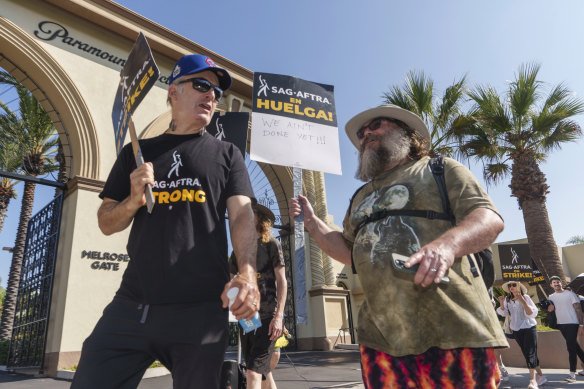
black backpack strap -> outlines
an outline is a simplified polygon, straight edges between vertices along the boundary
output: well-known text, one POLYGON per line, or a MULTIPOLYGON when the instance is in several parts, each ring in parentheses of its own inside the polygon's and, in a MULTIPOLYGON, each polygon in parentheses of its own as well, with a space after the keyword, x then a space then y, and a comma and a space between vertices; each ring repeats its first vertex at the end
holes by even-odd
POLYGON ((373 213, 367 217, 358 225, 354 231, 354 235, 356 236, 360 229, 369 223, 392 216, 407 216, 420 217, 429 219, 433 219, 450 220, 450 216, 445 213, 441 213, 430 210, 410 210, 397 209, 393 210, 386 210, 378 211, 373 213))
MULTIPOLYGON (((429 161, 429 165, 432 172, 438 188, 441 198, 443 209, 445 214, 449 215, 449 219, 451 222, 452 226, 456 226, 456 219, 452 210, 450 204, 446 187, 444 172, 444 160, 442 156, 437 157, 433 158, 429 161)), ((478 277, 479 273, 475 261, 471 258, 475 254, 471 254, 467 256, 469 262, 471 271, 474 277, 478 277)))
POLYGON ((429 164, 439 191, 442 203, 442 207, 444 212, 448 215, 452 225, 455 226, 456 222, 454 214, 451 208, 446 187, 444 173, 444 161, 442 155, 435 158, 431 158, 429 164))
MULTIPOLYGON (((352 205, 353 201, 356 196, 367 184, 366 182, 365 184, 359 187, 350 198, 349 208, 349 214, 351 214, 352 209, 352 205)), ((353 251, 351 247, 351 264, 352 272, 353 274, 357 274, 357 272, 354 264, 353 255, 353 251)))

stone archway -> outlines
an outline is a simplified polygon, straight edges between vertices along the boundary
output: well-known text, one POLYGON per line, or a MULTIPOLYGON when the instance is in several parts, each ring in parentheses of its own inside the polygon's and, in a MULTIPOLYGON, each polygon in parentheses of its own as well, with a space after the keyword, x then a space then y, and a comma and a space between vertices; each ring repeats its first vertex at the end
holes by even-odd
POLYGON ((0 66, 6 70, 31 91, 52 119, 57 130, 63 147, 67 163, 66 170, 66 177, 71 178, 78 176, 94 179, 99 179, 99 144, 96 130, 88 108, 82 95, 73 82, 57 61, 38 44, 32 37, 6 18, 0 17, 0 66))

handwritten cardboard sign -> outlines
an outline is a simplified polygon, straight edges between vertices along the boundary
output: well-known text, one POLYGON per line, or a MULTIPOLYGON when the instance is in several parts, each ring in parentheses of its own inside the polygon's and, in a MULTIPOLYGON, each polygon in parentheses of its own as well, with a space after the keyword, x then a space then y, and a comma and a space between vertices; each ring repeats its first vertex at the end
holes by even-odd
POLYGON ((295 77, 266 73, 255 73, 254 77, 250 158, 256 161, 342 175, 341 167, 337 123, 333 91, 333 86, 306 81, 295 77))

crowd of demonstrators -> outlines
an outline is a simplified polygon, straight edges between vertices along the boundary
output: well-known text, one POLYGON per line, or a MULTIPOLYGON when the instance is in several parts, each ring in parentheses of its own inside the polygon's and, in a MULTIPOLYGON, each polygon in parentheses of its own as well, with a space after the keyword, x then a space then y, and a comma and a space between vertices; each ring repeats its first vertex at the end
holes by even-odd
MULTIPOLYGON (((255 229, 257 233, 257 257, 256 262, 258 287, 261 295, 261 301, 259 310, 262 326, 246 334, 240 326, 240 339, 247 370, 246 379, 248 389, 277 389, 272 373, 273 369, 272 362, 276 341, 283 333, 283 324, 284 310, 287 292, 287 283, 285 275, 285 265, 280 242, 271 235, 271 229, 276 218, 270 209, 260 204, 254 204, 253 208, 255 219, 255 229)), ((239 262, 234 252, 230 259, 230 270, 233 276, 239 273, 239 262)))
POLYGON ((98 224, 104 234, 109 235, 123 230, 132 224, 127 246, 130 261, 114 298, 83 345, 80 361, 72 385, 72 389, 136 388, 147 368, 157 359, 172 372, 173 388, 218 388, 221 368, 228 341, 227 291, 231 286, 239 288, 239 294, 230 308, 237 318, 253 318, 260 298, 256 278, 256 240, 252 207, 254 196, 243 157, 237 147, 207 134, 205 130, 224 91, 231 86, 231 78, 226 70, 216 67, 211 58, 201 55, 186 55, 177 62, 169 79, 168 98, 172 113, 171 127, 163 134, 152 139, 140 140, 140 146, 145 162, 137 168, 131 146, 127 145, 120 153, 100 194, 103 200, 98 212, 98 224), (157 201, 151 214, 146 213, 145 185, 151 185, 156 199, 162 199, 167 182, 176 184, 175 189, 198 192, 200 201, 185 197, 175 202, 157 201), (230 282, 229 275, 227 235, 225 227, 225 212, 228 210, 231 241, 237 256, 239 276, 230 282))
MULTIPOLYGON (((554 293, 549 296, 549 300, 553 303, 548 306, 548 312, 555 311, 557 319, 558 327, 565 340, 569 356, 569 363, 570 371, 569 375, 565 380, 571 383, 576 382, 577 361, 578 357, 584 364, 584 352, 578 344, 578 335, 584 335, 584 318, 579 297, 574 292, 564 289, 560 277, 553 276, 549 278, 551 287, 554 289, 554 293)), ((584 375, 584 369, 577 374, 584 375)))
POLYGON ((537 351, 537 325, 536 318, 538 313, 538 309, 527 293, 527 288, 519 282, 515 281, 509 281, 503 284, 502 288, 509 295, 505 296, 499 296, 499 308, 497 308, 497 313, 504 317, 510 316, 510 327, 513 332, 513 337, 517 342, 525 359, 530 375, 529 389, 537 389, 539 385, 544 385, 547 381, 540 367, 537 351))
MULTIPOLYGON (((100 194, 103 201, 98 211, 98 225, 105 235, 120 232, 132 224, 127 247, 131 259, 116 294, 84 345, 72 388, 136 388, 148 366, 157 359, 171 371, 175 388, 219 388, 221 366, 228 341, 227 291, 235 286, 240 291, 229 308, 237 319, 250 319, 259 311, 262 327, 240 335, 247 368, 247 388, 276 389, 272 373, 280 357, 275 343, 284 332, 283 319, 287 287, 282 248, 271 232, 275 217, 270 210, 256 203, 242 155, 232 143, 219 141, 205 132, 219 100, 232 83, 230 75, 204 55, 186 55, 177 62, 169 79, 168 99, 173 117, 165 134, 139 142, 146 162, 137 168, 130 145, 121 151, 100 194), (157 201, 151 215, 146 212, 144 189, 151 185, 158 201, 170 181, 176 189, 201 191, 203 201, 191 201, 187 196, 171 204, 157 201), (233 251, 230 262, 226 262, 227 236, 223 219, 227 210, 233 251)), ((351 198, 341 233, 318 218, 305 196, 288 200, 291 220, 303 212, 305 228, 328 255, 355 269, 365 292, 357 324, 364 387, 416 387, 497 388, 501 378, 494 349, 508 347, 481 276, 475 273, 472 254, 490 246, 503 228, 503 220, 479 182, 467 168, 452 159, 443 158, 446 190, 454 219, 423 216, 443 211, 442 197, 429 162, 430 133, 423 120, 412 112, 389 104, 358 113, 346 125, 346 134, 360 153, 356 177, 366 183, 351 198)), ((510 298, 502 302, 499 314, 511 315, 512 328, 526 359, 531 376, 530 389, 546 382, 537 359, 537 338, 533 321, 538 311, 520 283, 506 283, 510 298)), ((556 291, 549 299, 554 302, 562 332, 569 347, 571 376, 574 381, 576 357, 584 354, 574 341, 583 322, 582 312, 551 281, 556 291), (564 313, 571 305, 573 313, 564 313)))
POLYGON ((489 197, 469 170, 454 160, 445 157, 444 175, 450 204, 457 222, 453 228, 450 220, 432 219, 416 216, 415 210, 442 211, 441 196, 429 165, 428 149, 430 134, 422 119, 413 113, 393 105, 385 105, 361 112, 346 123, 346 133, 359 152, 358 178, 367 183, 354 195, 344 220, 342 233, 333 229, 316 216, 306 197, 289 200, 290 217, 294 218, 303 212, 305 228, 328 255, 349 266, 354 266, 363 287, 364 301, 360 309, 357 329, 360 346, 362 373, 366 388, 397 387, 417 387, 496 388, 500 380, 494 348, 508 346, 482 279, 473 275, 469 258, 465 256, 488 247, 503 229, 503 221, 489 197))

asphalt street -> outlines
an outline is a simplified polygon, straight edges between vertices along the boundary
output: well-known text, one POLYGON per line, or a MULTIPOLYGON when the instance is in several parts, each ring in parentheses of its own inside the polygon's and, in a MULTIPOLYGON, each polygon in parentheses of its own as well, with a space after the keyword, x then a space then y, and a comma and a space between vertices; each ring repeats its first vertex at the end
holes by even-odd
MULTIPOLYGON (((283 353, 279 364, 274 374, 278 389, 351 389, 364 388, 361 379, 361 373, 359 361, 359 352, 351 350, 336 350, 334 351, 303 351, 283 353)), ((12 372, 0 371, 0 389, 68 389, 71 381, 44 377, 36 377, 12 372)), ((584 377, 578 375, 578 382, 570 384, 562 380, 567 376, 567 369, 544 369, 548 382, 540 388, 565 388, 569 389, 584 388, 584 377)), ((529 376, 526 368, 507 367, 510 374, 509 380, 501 383, 500 389, 527 388, 529 381, 529 376)), ((172 389, 172 381, 170 375, 158 377, 143 379, 138 389, 172 389)), ((225 359, 236 359, 236 353, 228 353, 225 359)))

